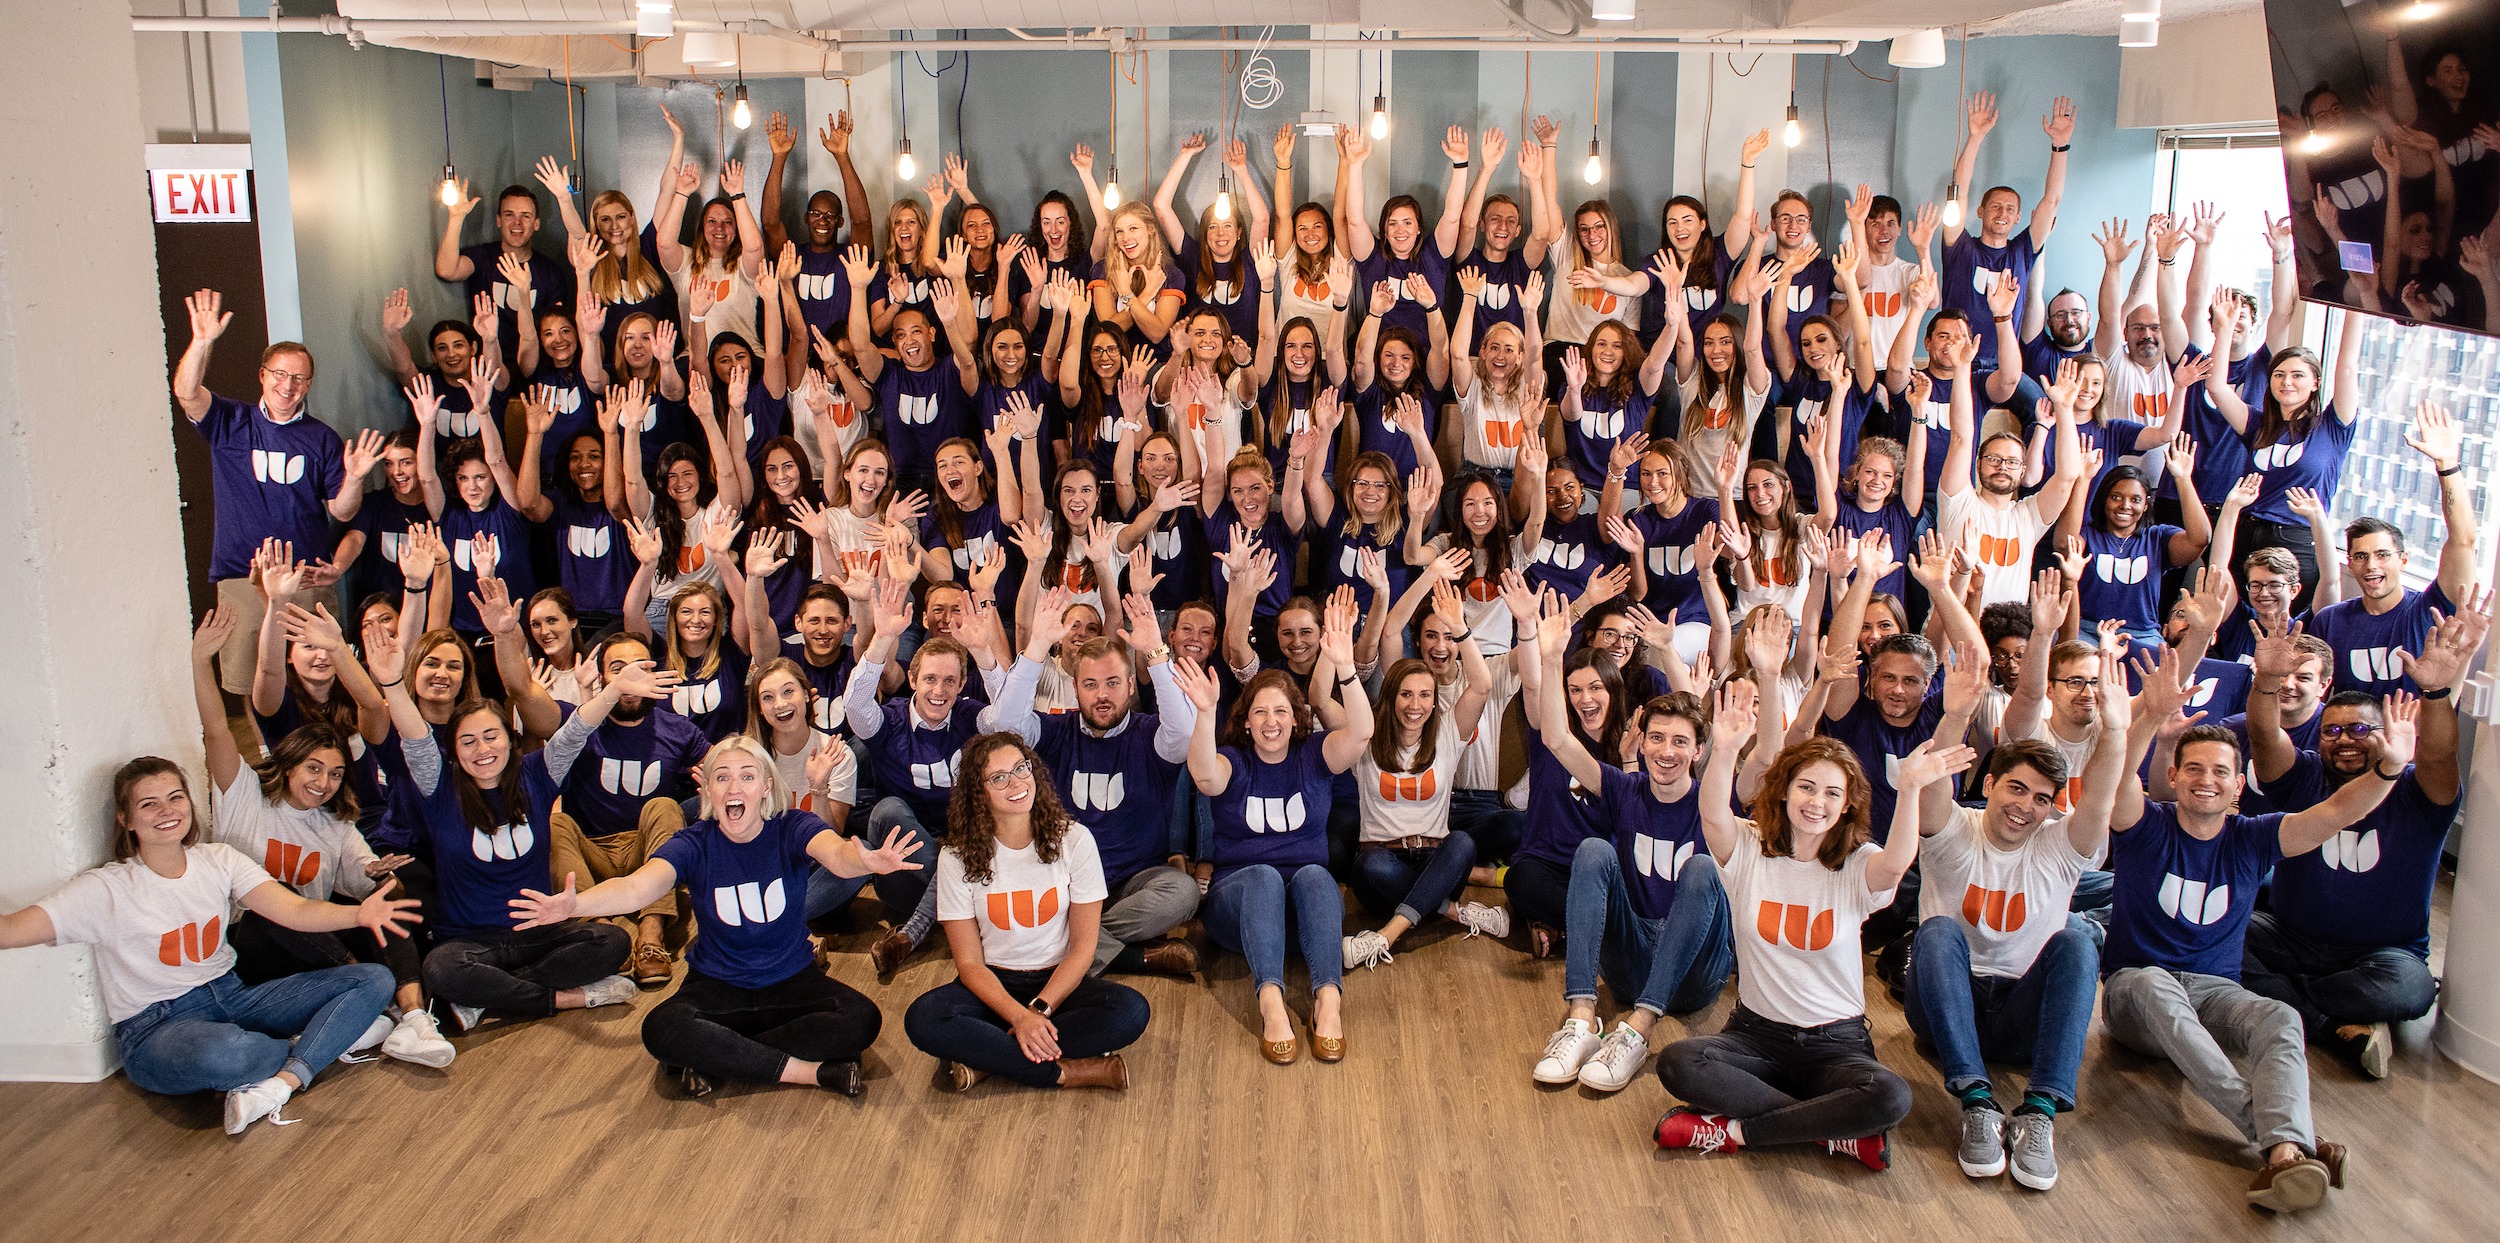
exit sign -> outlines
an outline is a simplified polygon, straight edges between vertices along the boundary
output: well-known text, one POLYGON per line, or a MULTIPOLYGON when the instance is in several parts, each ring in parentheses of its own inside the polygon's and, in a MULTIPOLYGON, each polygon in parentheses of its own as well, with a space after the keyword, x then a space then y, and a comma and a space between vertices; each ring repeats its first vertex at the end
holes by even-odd
POLYGON ((247 169, 176 169, 150 171, 151 194, 156 222, 247 222, 252 220, 247 169))
POLYGON ((252 220, 250 171, 253 165, 250 144, 149 144, 145 150, 155 222, 162 223, 189 222, 248 222, 252 220))

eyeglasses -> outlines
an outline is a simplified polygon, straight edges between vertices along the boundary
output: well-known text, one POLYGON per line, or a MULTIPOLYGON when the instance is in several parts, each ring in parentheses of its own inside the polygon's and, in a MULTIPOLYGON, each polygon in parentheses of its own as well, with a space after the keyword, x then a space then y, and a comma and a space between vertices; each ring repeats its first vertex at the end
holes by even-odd
POLYGON ((991 789, 1006 789, 1013 783, 1030 779, 1033 774, 1033 763, 1028 759, 1020 761, 1010 768, 989 774, 984 778, 991 789))
POLYGON ((2294 584, 2283 581, 2264 581, 2251 578, 2244 587, 2245 594, 2250 596, 2269 595, 2289 595, 2295 592, 2294 584))
POLYGON ((2076 676, 2072 677, 2051 679, 2051 684, 2062 687, 2073 693, 2083 693, 2097 688, 2100 684, 2100 678, 2086 676, 2076 676))
POLYGON ((2022 457, 2006 455, 1988 455, 1980 458, 1979 462, 1985 466, 2012 468, 2022 466, 2022 457))
POLYGON ((1352 489, 1358 491, 1386 491, 1391 485, 1384 480, 1358 478, 1350 482, 1352 489))
POLYGON ((307 387, 312 377, 307 373, 296 373, 275 368, 261 368, 261 375, 277 387, 295 389, 307 387))
POLYGON ((2367 739, 2382 727, 2368 722, 2356 722, 2348 725, 2334 724, 2323 724, 2319 730, 2321 738, 2330 739, 2350 738, 2357 741, 2367 739))

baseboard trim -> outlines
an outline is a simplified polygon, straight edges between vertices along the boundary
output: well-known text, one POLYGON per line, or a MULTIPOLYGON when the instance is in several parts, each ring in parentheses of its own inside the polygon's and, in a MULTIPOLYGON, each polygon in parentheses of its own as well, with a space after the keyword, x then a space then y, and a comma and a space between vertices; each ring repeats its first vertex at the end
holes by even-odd
POLYGON ((61 1082, 84 1083, 101 1081, 119 1069, 111 1040, 74 1043, 0 1043, 0 1082, 61 1082))

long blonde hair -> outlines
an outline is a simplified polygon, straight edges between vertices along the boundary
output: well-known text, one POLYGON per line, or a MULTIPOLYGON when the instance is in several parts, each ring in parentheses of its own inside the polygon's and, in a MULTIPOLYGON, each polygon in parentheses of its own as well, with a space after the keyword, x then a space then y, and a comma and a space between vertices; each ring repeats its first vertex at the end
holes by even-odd
POLYGON ((1497 322, 1486 329, 1474 352, 1478 360, 1475 365, 1478 374, 1477 385, 1500 407, 1507 410, 1523 409, 1528 393, 1528 378, 1531 362, 1528 356, 1526 336, 1519 326, 1506 322, 1497 322), (1496 334, 1506 334, 1514 339, 1520 353, 1520 360, 1508 379, 1498 386, 1486 379, 1487 370, 1481 362, 1482 342, 1492 340, 1496 334))
MULTIPOLYGON (((590 285, 593 296, 604 304, 635 302, 655 296, 662 287, 661 275, 649 264, 640 245, 625 246, 621 253, 609 249, 596 263, 591 274, 590 285)), ((589 207, 593 228, 602 207, 622 207, 630 218, 637 219, 630 199, 620 191, 611 189, 594 197, 589 207)))
POLYGON ((1117 299, 1135 295, 1135 272, 1145 268, 1161 269, 1166 261, 1165 245, 1161 230, 1149 205, 1130 200, 1113 210, 1109 220, 1109 231, 1114 235, 1105 252, 1105 279, 1117 299), (1119 224, 1125 218, 1135 218, 1144 225, 1148 245, 1133 264, 1117 245, 1116 235, 1119 224))

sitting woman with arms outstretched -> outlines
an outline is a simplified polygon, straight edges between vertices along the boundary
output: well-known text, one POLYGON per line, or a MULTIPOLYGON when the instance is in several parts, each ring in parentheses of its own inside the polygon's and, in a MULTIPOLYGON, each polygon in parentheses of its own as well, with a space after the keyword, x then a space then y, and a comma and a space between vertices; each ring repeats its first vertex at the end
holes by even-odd
MULTIPOLYGON (((917 844, 908 830, 890 830, 881 848, 843 837, 813 813, 798 809, 767 746, 743 734, 715 744, 701 767, 703 819, 676 832, 635 872, 575 893, 573 876, 553 895, 527 890, 511 902, 522 930, 637 912, 680 884, 692 891, 699 933, 687 951, 687 979, 643 1024, 644 1047, 665 1066, 676 1069, 689 1097, 708 1096, 718 1078, 817 1086, 855 1097, 863 1091, 858 1056, 874 1041, 882 1021, 874 1002, 819 970, 802 913, 811 860, 838 877, 880 874, 920 867, 904 858, 917 844)), ((843 742, 821 744, 808 760, 810 782, 822 782, 843 742)))
MULTIPOLYGON (((206 842, 182 768, 152 755, 125 763, 114 775, 113 862, 79 874, 34 905, 0 916, 0 949, 88 943, 122 1068, 139 1088, 168 1095, 225 1092, 225 1129, 233 1135, 277 1111, 343 1053, 360 1042, 378 1043, 390 1029, 379 1019, 393 989, 390 970, 371 962, 332 967, 247 986, 235 975, 236 952, 222 934, 234 904, 297 932, 335 932, 362 927, 378 939, 416 922, 415 900, 389 898, 390 885, 377 886, 358 907, 312 901, 278 883, 257 864, 230 846, 206 842)), ((231 630, 230 624, 194 639, 213 652, 231 630)))

